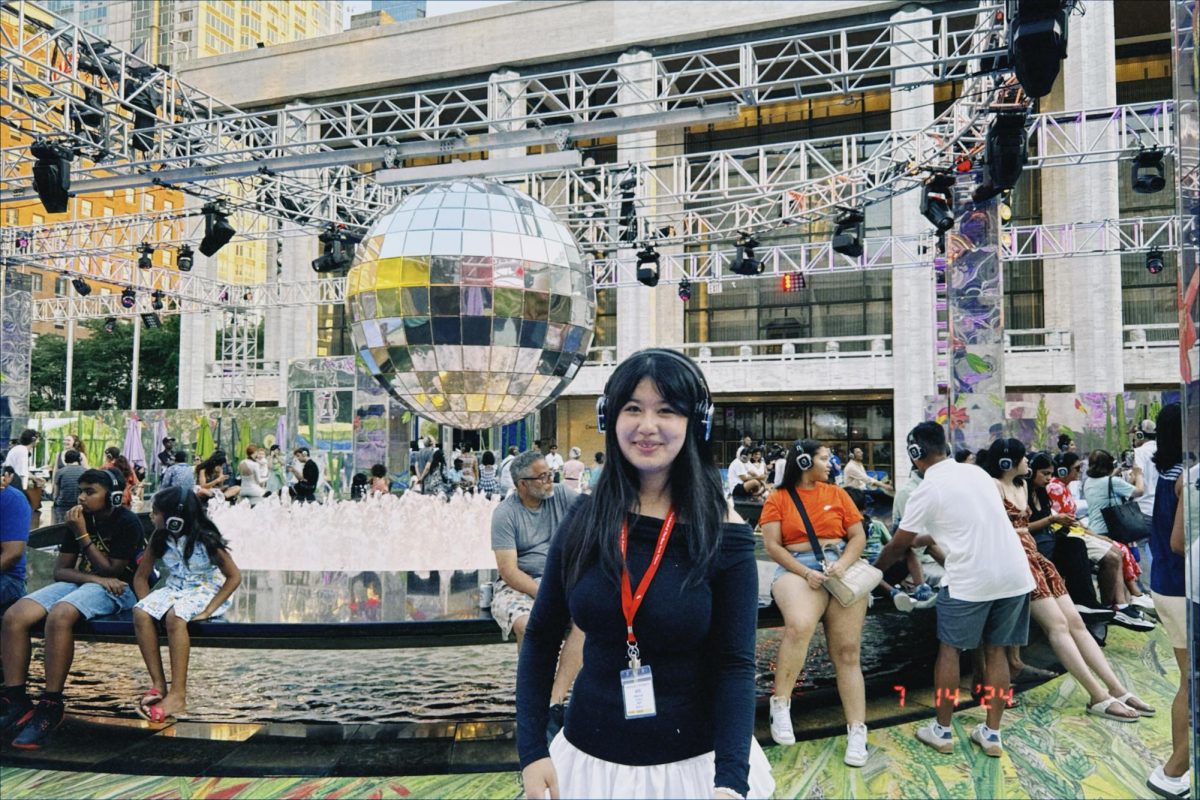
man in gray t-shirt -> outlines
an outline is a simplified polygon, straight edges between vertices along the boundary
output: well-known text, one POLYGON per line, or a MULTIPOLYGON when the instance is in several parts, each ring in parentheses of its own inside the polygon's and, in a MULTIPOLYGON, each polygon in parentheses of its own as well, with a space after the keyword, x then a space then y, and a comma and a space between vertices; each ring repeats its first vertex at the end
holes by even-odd
MULTIPOLYGON (((510 467, 516 491, 508 495, 492 513, 491 538, 500 577, 494 583, 491 611, 505 638, 514 632, 520 646, 545 566, 551 539, 579 497, 576 492, 553 482, 553 475, 543 454, 535 450, 515 456, 510 467)), ((582 664, 583 635, 573 625, 560 655, 558 671, 551 694, 551 704, 561 704, 582 664)))

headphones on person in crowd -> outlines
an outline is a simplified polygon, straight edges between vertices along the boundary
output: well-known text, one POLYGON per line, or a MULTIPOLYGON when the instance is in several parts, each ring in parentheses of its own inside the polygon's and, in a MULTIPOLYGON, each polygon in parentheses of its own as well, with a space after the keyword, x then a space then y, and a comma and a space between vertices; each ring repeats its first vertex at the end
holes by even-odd
POLYGON ((907 452, 911 461, 916 462, 926 458, 926 453, 924 447, 918 443, 911 431, 907 437, 907 452))
POLYGON ((1137 424, 1134 431, 1133 436, 1139 442, 1144 441, 1148 435, 1153 435, 1156 431, 1156 425, 1153 420, 1147 417, 1137 424))
POLYGON ((797 465, 801 471, 806 471, 810 469, 814 466, 814 459, 813 455, 804 450, 800 442, 797 442, 796 446, 800 450, 795 460, 797 465))
POLYGON ((1002 440, 1002 448, 1000 457, 997 462, 998 468, 1002 471, 1012 470, 1015 465, 1011 452, 1011 446, 1010 448, 1011 439, 1006 438, 1002 440))
MULTIPOLYGON (((692 419, 703 434, 704 440, 709 440, 713 424, 715 409, 705 376, 698 366, 689 358, 675 351, 663 348, 648 348, 638 354, 664 355, 685 364, 699 384, 703 395, 696 403, 692 413, 692 419)), ((596 404, 597 430, 602 433, 606 431, 608 396, 610 378, 596 404)))
POLYGON ((1070 468, 1066 466, 1064 462, 1065 460, 1062 454, 1060 454, 1054 458, 1055 473, 1058 478, 1065 479, 1070 472, 1070 468))
POLYGON ((111 469, 103 469, 102 471, 109 477, 111 484, 108 500, 108 504, 111 508, 115 508, 124 504, 124 485, 125 481, 118 471, 111 469))
POLYGON ((169 533, 177 535, 182 532, 185 526, 186 522, 183 516, 186 491, 180 489, 180 500, 171 515, 166 517, 164 522, 165 528, 169 533))

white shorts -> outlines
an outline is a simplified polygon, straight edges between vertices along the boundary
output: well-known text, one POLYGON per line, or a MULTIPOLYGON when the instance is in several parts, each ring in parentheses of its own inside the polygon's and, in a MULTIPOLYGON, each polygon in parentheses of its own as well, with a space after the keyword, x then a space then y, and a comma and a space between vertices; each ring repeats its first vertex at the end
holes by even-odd
MULTIPOLYGON (((557 776, 561 798, 709 798, 713 796, 715 769, 715 752, 710 752, 685 760, 658 765, 636 766, 617 764, 593 757, 577 749, 560 731, 550 745, 550 755, 557 776)), ((770 765, 760 745, 752 738, 749 757, 748 798, 770 798, 774 795, 775 784, 770 765)))
POLYGON ((1090 534, 1085 534, 1083 537, 1087 550, 1087 555, 1090 562, 1094 564, 1098 562, 1114 549, 1113 543, 1090 534))

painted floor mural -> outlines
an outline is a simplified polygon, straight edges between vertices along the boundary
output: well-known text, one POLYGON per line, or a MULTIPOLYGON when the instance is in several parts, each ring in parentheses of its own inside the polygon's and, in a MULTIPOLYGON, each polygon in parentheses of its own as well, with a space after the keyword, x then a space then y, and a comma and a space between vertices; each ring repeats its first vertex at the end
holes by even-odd
MULTIPOLYGON (((1148 796, 1144 778, 1170 749, 1169 707, 1178 676, 1162 633, 1141 634, 1112 627, 1105 652, 1122 679, 1160 712, 1131 726, 1084 715, 1085 694, 1069 676, 1060 677, 1020 695, 1020 707, 1006 713, 1004 727, 1006 755, 998 760, 987 757, 968 743, 969 730, 984 717, 981 708, 965 709, 954 716, 958 748, 950 755, 937 754, 914 740, 915 722, 870 731, 871 755, 866 767, 854 771, 841 764, 844 737, 803 741, 790 748, 767 747, 780 798, 1124 798, 1148 796)), ((408 797, 465 798, 517 798, 522 793, 516 772, 405 777, 289 777, 243 778, 128 776, 97 773, 34 770, 0 766, 0 784, 4 798, 375 798, 408 797)), ((905 711, 932 710, 932 696, 927 692, 908 695, 905 711)))

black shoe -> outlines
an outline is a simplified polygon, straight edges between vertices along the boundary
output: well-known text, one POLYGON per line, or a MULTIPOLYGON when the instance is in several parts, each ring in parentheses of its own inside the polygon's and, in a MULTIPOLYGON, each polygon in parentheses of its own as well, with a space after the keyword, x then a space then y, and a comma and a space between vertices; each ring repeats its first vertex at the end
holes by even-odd
POLYGON ((62 722, 65 716, 65 707, 63 702, 41 699, 37 705, 31 718, 20 731, 12 743, 13 747, 19 749, 34 750, 39 749, 47 743, 52 733, 62 722))
POLYGON ((1074 604, 1076 609, 1085 623, 1092 623, 1107 622, 1113 619, 1115 612, 1110 609, 1094 608, 1078 604, 1074 604))
POLYGON ((1141 616, 1137 609, 1131 606, 1125 608, 1117 611, 1111 622, 1116 625, 1140 632, 1146 632, 1154 630, 1155 626, 1153 622, 1145 619, 1141 616))
POLYGON ((555 704, 550 706, 549 711, 549 717, 546 730, 546 738, 548 746, 563 727, 565 722, 565 704, 555 704))
POLYGON ((4 740, 9 740, 16 735, 20 728, 32 718, 34 711, 34 707, 27 697, 23 695, 19 702, 6 698, 0 700, 0 735, 4 740))

